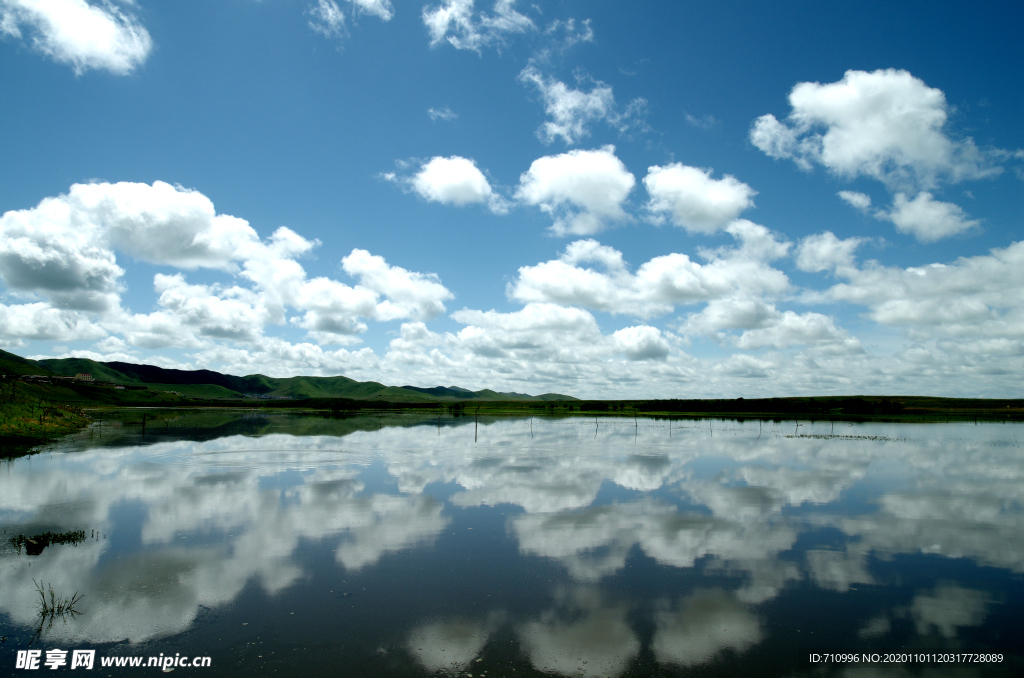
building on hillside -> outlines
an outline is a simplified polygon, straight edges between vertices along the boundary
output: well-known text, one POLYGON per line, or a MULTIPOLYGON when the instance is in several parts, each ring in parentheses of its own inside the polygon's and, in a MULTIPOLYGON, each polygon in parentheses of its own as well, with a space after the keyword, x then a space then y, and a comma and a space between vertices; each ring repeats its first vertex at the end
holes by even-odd
POLYGON ((90 382, 94 380, 93 376, 89 373, 79 373, 75 375, 75 380, 86 381, 90 382))

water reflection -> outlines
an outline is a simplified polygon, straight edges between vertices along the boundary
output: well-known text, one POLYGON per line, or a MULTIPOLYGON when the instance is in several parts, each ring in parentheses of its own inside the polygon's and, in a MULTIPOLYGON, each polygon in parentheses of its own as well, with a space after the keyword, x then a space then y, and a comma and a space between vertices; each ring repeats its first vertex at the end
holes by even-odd
POLYGON ((9 463, 0 475, 0 521, 7 536, 83 529, 93 536, 76 546, 51 546, 35 557, 8 548, 0 553, 0 632, 26 644, 37 623, 33 579, 85 596, 85 614, 47 629, 42 645, 169 642, 219 614, 264 607, 295 608, 322 621, 302 627, 294 610, 268 618, 265 626, 287 637, 320 639, 323 653, 364 652, 380 671, 502 671, 502 666, 564 675, 621 675, 633 666, 673 670, 709 663, 735 669, 743 663, 790 652, 783 674, 808 670, 798 649, 830 643, 832 650, 900 646, 1010 652, 1004 643, 1009 624, 1021 622, 1020 574, 1024 572, 1024 470, 1013 425, 845 426, 841 435, 827 435, 828 426, 603 420, 595 438, 592 420, 500 420, 481 423, 478 444, 472 426, 276 418, 218 425, 226 436, 182 425, 144 441, 130 432, 9 463), (843 624, 813 636, 815 621, 847 615, 843 624))

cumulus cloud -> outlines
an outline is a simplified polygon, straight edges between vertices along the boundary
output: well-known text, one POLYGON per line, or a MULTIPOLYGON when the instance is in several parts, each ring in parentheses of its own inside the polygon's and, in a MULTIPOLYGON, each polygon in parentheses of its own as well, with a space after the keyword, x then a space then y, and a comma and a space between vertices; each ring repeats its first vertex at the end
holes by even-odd
POLYGON ((612 338, 617 350, 623 354, 630 360, 638 361, 647 360, 662 360, 666 359, 671 348, 659 329, 649 326, 634 326, 621 329, 613 333, 612 338))
MULTIPOLYGON (((458 156, 443 157, 438 155, 427 161, 418 163, 419 167, 413 174, 383 173, 380 177, 413 192, 428 201, 457 206, 464 206, 472 204, 482 204, 487 206, 489 210, 497 214, 504 214, 508 212, 509 202, 494 190, 486 176, 477 166, 474 160, 458 156)), ((406 161, 397 161, 399 168, 407 170, 411 164, 406 161)))
POLYGON ((104 69, 118 75, 129 74, 144 63, 152 48, 152 38, 134 16, 108 2, 101 5, 91 4, 85 0, 0 0, 0 34, 15 39, 29 37, 34 48, 57 62, 69 64, 78 75, 90 69, 104 69))
POLYGON ((846 301, 867 307, 869 318, 884 325, 912 328, 922 333, 917 338, 956 337, 966 344, 973 340, 994 339, 1018 340, 1024 333, 1024 303, 1019 292, 1024 284, 1024 242, 1017 242, 1005 248, 991 250, 988 255, 960 258, 949 264, 936 263, 920 267, 886 267, 872 261, 860 268, 846 267, 837 269, 837 274, 845 280, 820 295, 824 299, 846 301))
POLYGON ((753 196, 757 194, 752 188, 729 175, 717 180, 711 178, 711 171, 674 163, 663 167, 651 166, 643 182, 651 198, 646 208, 661 220, 667 214, 673 224, 691 231, 710 233, 722 228, 737 218, 741 212, 753 206, 753 196))
POLYGON ((495 46, 500 48, 506 44, 509 35, 525 33, 536 29, 532 20, 515 10, 515 0, 496 0, 491 13, 475 10, 474 0, 445 0, 441 5, 423 7, 422 18, 430 36, 430 44, 432 48, 446 41, 456 49, 480 52, 484 47, 495 46))
POLYGON ((539 92, 547 114, 551 119, 543 124, 538 131, 538 136, 548 144, 560 137, 567 145, 574 145, 589 134, 588 124, 602 120, 620 132, 625 132, 634 127, 643 125, 643 118, 646 112, 647 102, 641 98, 633 100, 622 113, 618 111, 611 87, 597 80, 589 92, 571 88, 564 83, 553 78, 545 78, 534 65, 525 68, 519 75, 520 82, 533 85, 539 92))
POLYGON ((981 223, 977 220, 968 219, 963 209, 954 204, 935 200, 930 192, 923 191, 912 200, 908 200, 905 194, 898 192, 895 196, 892 211, 880 214, 892 221, 900 232, 911 234, 923 242, 931 242, 975 228, 981 223))
POLYGON ((837 195, 860 212, 893 222, 900 232, 911 234, 923 242, 930 242, 976 228, 980 222, 969 219, 963 209, 952 203, 937 201, 929 190, 945 183, 996 176, 1003 170, 997 162, 1015 155, 999 149, 983 151, 969 138, 957 139, 950 135, 947 126, 949 108, 942 91, 930 87, 906 71, 890 69, 871 72, 848 70, 841 81, 833 83, 798 83, 788 96, 792 110, 785 123, 768 114, 756 119, 750 133, 750 142, 772 158, 789 158, 808 171, 817 163, 845 178, 864 176, 882 181, 895 195, 891 210, 872 210, 871 198, 865 193, 843 190, 837 195))
POLYGON ((527 172, 521 175, 516 197, 525 204, 538 206, 555 219, 551 229, 555 235, 586 235, 595 233, 612 224, 629 221, 631 217, 623 210, 623 204, 635 185, 635 178, 615 155, 615 148, 609 145, 593 151, 575 150, 553 156, 545 156, 534 161, 527 172))
POLYGON ((443 312, 451 294, 434 275, 418 273, 388 264, 383 258, 355 248, 341 263, 345 271, 359 282, 354 287, 325 277, 310 279, 297 259, 318 245, 283 226, 263 240, 244 219, 216 213, 212 202, 199 192, 156 181, 153 185, 126 183, 75 184, 66 195, 45 199, 35 208, 6 212, 0 219, 0 278, 13 293, 46 299, 45 305, 4 306, 9 321, 4 333, 8 340, 26 337, 66 337, 71 328, 79 328, 82 339, 97 338, 99 326, 121 335, 131 345, 149 348, 180 347, 211 349, 210 341, 224 340, 240 344, 262 343, 264 325, 286 323, 290 308, 302 314, 290 317, 290 323, 308 329, 312 338, 328 343, 351 343, 354 335, 367 329, 363 320, 430 319, 443 312), (235 284, 189 284, 182 273, 154 275, 159 311, 134 315, 120 306, 122 268, 118 265, 115 251, 159 265, 185 269, 208 268, 235 275, 235 284), (91 319, 71 311, 95 315, 91 319))
POLYGON ((755 120, 750 135, 751 142, 770 157, 791 159, 806 170, 818 163, 843 177, 867 176, 877 179, 892 187, 917 186, 928 189, 941 180, 956 181, 990 176, 1000 171, 970 138, 956 140, 947 133, 948 107, 944 94, 903 70, 888 69, 869 72, 849 70, 841 81, 827 84, 807 82, 797 84, 788 96, 792 109, 787 122, 781 122, 769 113, 755 120))
POLYGON ((840 240, 830 230, 823 233, 808 236, 801 241, 798 247, 796 261, 798 269, 808 272, 818 272, 852 268, 854 264, 854 253, 864 239, 859 238, 851 238, 840 240))
POLYGON ((495 213, 503 213, 507 211, 507 206, 504 200, 494 192, 486 177, 477 167, 473 160, 457 156, 449 157, 434 157, 422 165, 420 169, 410 180, 410 185, 415 192, 426 200, 459 206, 476 203, 485 204, 495 213))
POLYGON ((687 254, 675 253, 656 257, 641 265, 634 274, 627 269, 620 252, 591 240, 577 241, 569 245, 559 259, 520 268, 517 280, 510 284, 507 292, 510 298, 525 302, 544 302, 564 304, 644 318, 670 313, 676 304, 694 304, 741 294, 756 297, 779 294, 788 288, 789 282, 785 274, 765 263, 762 255, 777 255, 777 248, 767 248, 762 238, 778 245, 763 226, 749 224, 755 228, 737 231, 734 235, 742 242, 741 247, 705 253, 710 260, 705 264, 694 262, 687 254))
POLYGON ((39 228, 30 221, 21 223, 8 212, 0 225, 0 275, 9 289, 46 297, 58 308, 97 312, 111 310, 118 305, 122 288, 119 280, 125 271, 116 264, 114 254, 108 249, 95 244, 89 229, 77 230, 65 228, 39 228))
POLYGON ((157 274, 154 278, 154 287, 159 296, 158 303, 183 324, 194 329, 199 335, 217 339, 225 339, 248 342, 258 338, 269 319, 260 295, 251 290, 236 286, 189 285, 182 274, 171 275, 157 274))
MULTIPOLYGON (((212 202, 199 192, 157 181, 150 185, 131 182, 74 184, 66 195, 42 200, 36 208, 7 212, 0 219, 0 230, 6 238, 20 244, 7 243, 5 255, 12 258, 20 250, 24 267, 34 257, 37 261, 35 269, 45 265, 40 257, 52 261, 60 260, 63 273, 49 271, 46 277, 54 279, 51 285, 58 286, 65 277, 78 275, 76 287, 87 286, 81 281, 117 277, 122 273, 111 269, 106 273, 72 273, 76 260, 103 261, 113 262, 112 248, 151 263, 188 269, 207 268, 236 271, 239 261, 259 256, 268 249, 256 232, 242 219, 216 213, 212 202)), ((275 235, 277 247, 290 247, 292 255, 312 248, 316 243, 288 235, 290 231, 284 229, 275 235)), ((12 259, 8 259, 11 277, 21 280, 12 259)), ((36 283, 8 281, 14 287, 32 286, 36 283)))
POLYGON ((444 301, 453 298, 453 294, 441 284, 436 274, 426 274, 410 271, 400 267, 388 265, 384 258, 360 249, 355 249, 342 260, 342 266, 348 274, 359 279, 361 286, 387 298, 376 306, 374 314, 377 319, 390 320, 403 318, 426 319, 434 318, 445 311, 444 301))
POLYGON ((769 347, 781 349, 797 345, 844 343, 849 350, 860 350, 860 342, 849 337, 846 332, 836 327, 832 318, 815 312, 797 313, 791 310, 781 311, 773 304, 762 299, 744 296, 713 300, 701 311, 688 317, 681 327, 685 332, 711 335, 722 341, 728 340, 740 349, 753 350, 769 347), (742 330, 740 335, 727 334, 731 330, 742 330))
POLYGON ((38 303, 7 305, 0 303, 0 339, 5 341, 32 340, 67 341, 100 339, 107 335, 106 330, 89 320, 87 316, 78 312, 55 308, 45 303, 38 303))
POLYGON ((871 211, 872 202, 870 197, 863 193, 851 191, 841 191, 837 193, 842 200, 861 212, 894 223, 900 232, 913 235, 921 242, 931 242, 977 228, 981 221, 969 219, 963 209, 956 204, 935 200, 931 192, 922 191, 912 201, 902 192, 895 194, 892 208, 888 211, 881 209, 871 211))
POLYGON ((526 360, 532 358, 551 359, 553 355, 562 355, 571 361, 577 360, 576 351, 589 344, 595 347, 601 343, 601 334, 593 315, 582 309, 547 303, 533 303, 516 312, 506 313, 465 309, 452 313, 452 318, 466 325, 456 337, 461 345, 475 354, 485 357, 513 358, 526 360))

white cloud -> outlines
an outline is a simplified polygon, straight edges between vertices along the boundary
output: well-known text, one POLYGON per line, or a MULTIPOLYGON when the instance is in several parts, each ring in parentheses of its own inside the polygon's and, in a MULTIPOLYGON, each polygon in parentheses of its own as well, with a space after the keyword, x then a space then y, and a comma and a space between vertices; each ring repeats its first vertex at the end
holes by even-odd
MULTIPOLYGON (((559 259, 520 268, 517 280, 508 286, 509 297, 524 302, 545 302, 572 305, 644 318, 670 313, 675 305, 699 303, 740 294, 755 296, 779 294, 788 288, 789 282, 784 273, 767 265, 755 254, 767 254, 765 246, 708 252, 708 264, 695 263, 686 254, 676 253, 656 257, 641 265, 635 274, 629 273, 618 251, 589 240, 571 243, 559 259), (579 265, 586 262, 598 263, 604 270, 579 265)), ((737 231, 736 237, 748 236, 749 240, 757 241, 761 233, 737 231)), ((751 223, 766 234, 768 229, 751 223)))
POLYGON ((368 326, 358 318, 368 318, 380 321, 403 319, 432 319, 445 311, 444 301, 453 297, 452 293, 440 283, 436 275, 412 272, 400 267, 388 265, 384 259, 361 249, 355 249, 342 260, 342 268, 350 275, 359 280, 359 284, 354 287, 323 277, 302 282, 290 304, 306 313, 300 318, 292 318, 291 322, 307 329, 319 343, 352 343, 352 336, 366 330, 368 326))
POLYGON ((375 317, 380 320, 388 320, 405 318, 422 319, 432 319, 445 311, 444 301, 453 298, 453 294, 441 284, 436 274, 425 274, 390 265, 381 257, 360 249, 355 249, 342 260, 343 269, 350 275, 359 279, 362 286, 384 296, 386 300, 378 304, 374 312, 375 317))
MULTIPOLYGON (((437 156, 425 162, 417 161, 419 168, 414 174, 382 173, 379 177, 401 186, 405 190, 411 190, 426 200, 450 205, 461 206, 472 204, 485 204, 492 213, 499 214, 507 214, 509 207, 509 202, 494 190, 484 173, 477 167, 474 160, 458 156, 443 157, 437 156)), ((411 164, 408 160, 395 162, 401 170, 408 170, 411 164)))
POLYGON ((423 164, 420 170, 410 179, 410 185, 417 194, 430 201, 459 206, 476 203, 488 203, 493 212, 506 212, 505 204, 493 191, 491 186, 484 174, 479 170, 473 160, 457 156, 446 157, 435 157, 423 164))
POLYGON ((443 4, 436 6, 423 6, 422 19, 429 32, 431 48, 445 41, 457 49, 464 49, 480 52, 482 48, 490 46, 503 47, 508 35, 524 33, 535 29, 535 25, 529 18, 515 10, 515 0, 496 0, 492 13, 476 12, 474 6, 474 0, 444 0, 443 4))
POLYGON ((106 245, 102 226, 81 215, 72 204, 62 198, 46 198, 34 209, 7 212, 0 219, 0 277, 10 289, 50 298, 56 307, 100 312, 114 308, 119 304, 120 280, 125 271, 116 263, 114 252, 106 245))
POLYGON ((761 299, 747 296, 737 296, 728 298, 711 300, 703 310, 688 317, 681 327, 684 332, 713 335, 721 341, 728 339, 740 349, 753 350, 769 347, 781 349, 797 345, 822 344, 844 344, 848 350, 861 350, 857 340, 849 338, 847 333, 836 327, 832 319, 819 313, 809 312, 800 314, 790 310, 779 311, 776 306, 761 299), (726 334, 731 330, 742 330, 739 336, 726 334))
POLYGON ((432 120, 439 120, 450 121, 455 119, 459 116, 448 107, 437 109, 432 107, 428 109, 428 114, 432 120))
POLYGON ((684 120, 690 125, 697 128, 707 130, 711 129, 719 125, 720 121, 710 114, 706 114, 701 116, 695 116, 687 112, 684 116, 684 120))
POLYGON ((649 326, 634 326, 621 329, 613 333, 612 338, 617 350, 623 354, 630 360, 638 361, 647 360, 665 360, 668 356, 670 347, 659 329, 649 326))
POLYGON ((729 175, 717 180, 711 179, 711 171, 674 163, 663 167, 651 166, 643 182, 651 198, 646 208, 659 217, 666 214, 670 216, 672 223, 692 231, 710 233, 722 228, 737 218, 742 211, 753 206, 753 196, 757 194, 752 188, 729 175))
POLYGON ((646 111, 646 100, 637 99, 630 103, 624 112, 620 113, 617 108, 611 87, 597 80, 589 92, 570 88, 564 83, 553 78, 545 78, 535 66, 529 65, 519 75, 520 82, 534 85, 540 93, 546 112, 552 119, 544 123, 538 131, 538 136, 548 144, 560 137, 567 145, 572 145, 589 135, 588 124, 603 120, 620 132, 626 132, 632 127, 644 125, 642 119, 646 111))
MULTIPOLYGON (((239 261, 265 255, 268 248, 245 220, 216 213, 212 202, 199 192, 157 181, 150 185, 130 182, 74 184, 66 195, 42 200, 36 208, 8 212, 0 218, 0 228, 7 239, 17 239, 25 246, 24 257, 59 257, 67 270, 75 257, 82 257, 99 260, 113 260, 112 248, 151 263, 188 269, 213 268, 228 271, 237 270, 239 261)), ((299 238, 286 228, 275 234, 272 249, 285 247, 292 255, 311 249, 316 243, 299 238)), ((52 276, 54 286, 70 272, 52 276)), ((91 280, 98 279, 99 273, 83 274, 91 280)), ((105 277, 116 277, 122 274, 111 270, 105 277)), ((17 246, 8 244, 7 253, 17 246)))
POLYGON ((635 185, 635 178, 615 155, 613 146, 606 146, 592 151, 575 150, 553 156, 546 156, 533 161, 529 170, 521 175, 516 197, 524 203, 537 206, 554 217, 552 232, 557 235, 577 234, 584 235, 596 233, 611 224, 631 220, 622 205, 635 185))
MULTIPOLYGON (((981 222, 969 219, 963 209, 954 204, 935 200, 931 192, 922 191, 913 200, 909 200, 905 193, 900 192, 895 194, 893 206, 889 212, 881 209, 873 211, 873 216, 893 222, 900 232, 913 235, 921 242, 931 242, 977 228, 981 222)), ((851 191, 839 191, 838 196, 863 214, 870 214, 872 202, 870 197, 863 193, 851 191)))
POLYGON ((845 202, 861 212, 867 213, 871 206, 871 197, 865 194, 858 192, 843 190, 836 194, 845 202))
POLYGON ((390 0, 349 0, 358 12, 376 16, 384 21, 389 21, 394 15, 393 7, 390 0))
POLYGON ((581 357, 581 353, 600 351, 601 333, 593 316, 585 310, 553 304, 536 303, 528 304, 521 310, 509 313, 463 309, 451 314, 453 319, 466 325, 453 339, 457 340, 459 347, 486 358, 500 358, 530 361, 565 360, 576 363, 581 357))
POLYGON ((288 309, 300 312, 289 321, 308 330, 310 337, 325 343, 353 343, 354 335, 368 329, 363 320, 430 319, 444 312, 444 301, 453 296, 436 277, 389 265, 383 258, 358 249, 342 260, 343 268, 360 282, 354 287, 324 277, 309 280, 297 259, 319 244, 281 226, 265 241, 243 219, 216 213, 212 201, 198 192, 157 182, 151 185, 130 183, 73 185, 67 195, 42 200, 36 208, 7 212, 0 219, 0 276, 8 288, 17 294, 46 298, 47 304, 4 307, 9 318, 9 339, 59 337, 67 341, 70 328, 79 328, 83 339, 96 338, 99 326, 122 336, 130 345, 148 348, 182 347, 211 350, 211 341, 226 340, 238 345, 264 343, 263 326, 288 322, 288 309), (235 284, 188 284, 183 274, 155 274, 154 283, 160 309, 149 314, 133 314, 120 307, 122 268, 117 264, 115 250, 152 263, 182 269, 209 268, 235 275, 235 284), (71 310, 91 312, 97 319, 74 314, 71 310))
POLYGON ((908 200, 904 193, 895 194, 892 211, 880 215, 892 221, 900 232, 911 234, 923 242, 931 242, 976 228, 981 222, 968 219, 966 214, 958 205, 934 200, 930 192, 921 192, 912 200, 908 200))
POLYGON ((288 377, 298 375, 358 375, 379 367, 381 361, 371 349, 365 348, 354 351, 342 348, 332 351, 326 350, 320 345, 309 343, 292 343, 274 337, 263 337, 241 349, 221 344, 214 344, 193 354, 197 368, 215 369, 237 375, 258 374, 279 377, 288 377))
POLYGON ((871 261, 861 268, 848 267, 837 269, 837 274, 846 281, 835 285, 820 296, 826 299, 845 301, 866 306, 871 320, 886 325, 911 328, 920 333, 916 338, 955 337, 963 341, 1001 338, 1017 340, 1024 335, 1024 298, 1019 294, 1024 285, 1024 242, 1017 242, 1005 248, 992 250, 988 255, 961 258, 950 264, 936 263, 920 267, 885 267, 871 261))
POLYGON ((798 269, 808 272, 818 272, 836 269, 848 269, 854 266, 854 253, 863 240, 859 238, 839 239, 829 230, 823 233, 808 236, 800 242, 797 252, 796 262, 798 269))
MULTIPOLYGON (((346 30, 346 16, 335 0, 318 0, 316 5, 309 8, 308 13, 311 18, 308 24, 312 30, 329 38, 345 36, 346 30)), ((384 21, 388 21, 393 17, 394 13, 390 0, 347 0, 352 6, 353 14, 367 14, 376 16, 384 21)))
POLYGON ((544 29, 544 35, 556 38, 561 34, 561 39, 558 46, 560 50, 564 51, 581 42, 594 42, 594 33, 589 18, 578 23, 573 17, 566 20, 555 20, 544 29))
POLYGON ((292 318, 292 322, 305 328, 318 339, 318 343, 348 343, 347 337, 366 331, 367 325, 358 318, 368 318, 373 316, 379 297, 371 290, 359 287, 354 288, 326 277, 318 277, 302 284, 299 290, 296 305, 306 311, 301 318, 292 318))
POLYGON ((941 180, 957 181, 994 175, 999 171, 971 139, 957 140, 947 135, 948 106, 942 91, 929 87, 906 71, 889 69, 870 72, 849 70, 839 82, 825 84, 806 82, 797 84, 788 96, 792 110, 786 124, 769 114, 756 119, 750 134, 751 142, 770 157, 790 158, 806 169, 817 163, 843 177, 868 176, 879 180, 894 188, 908 186, 931 187, 941 180))
POLYGON ((326 37, 338 37, 344 34, 345 26, 345 15, 334 0, 318 0, 318 4, 308 10, 311 17, 309 24, 310 28, 326 37))
POLYGON ((0 304, 0 340, 7 342, 22 340, 72 341, 98 339, 106 336, 107 332, 79 312, 54 308, 47 303, 37 303, 10 305, 0 304))
POLYGON ((30 35, 33 47, 58 62, 68 64, 79 74, 91 69, 104 69, 119 75, 126 75, 145 62, 152 48, 151 36, 135 17, 108 2, 98 5, 90 4, 84 0, 0 0, 0 34, 20 39, 24 30, 30 35))
POLYGON ((251 290, 235 286, 227 287, 187 284, 182 274, 171 275, 157 274, 154 278, 154 288, 159 295, 158 303, 177 318, 184 325, 193 328, 199 335, 212 338, 248 342, 258 338, 269 319, 260 296, 251 290))

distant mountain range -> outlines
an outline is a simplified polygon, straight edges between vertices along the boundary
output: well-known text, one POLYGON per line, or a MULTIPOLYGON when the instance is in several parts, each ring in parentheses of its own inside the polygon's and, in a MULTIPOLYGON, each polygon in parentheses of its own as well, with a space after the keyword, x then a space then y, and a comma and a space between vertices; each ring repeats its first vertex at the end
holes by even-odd
POLYGON ((101 362, 80 358, 30 360, 0 349, 0 374, 57 376, 72 377, 78 374, 90 374, 94 380, 127 386, 143 386, 152 391, 174 391, 186 396, 204 398, 320 398, 341 397, 362 400, 380 400, 396 402, 433 401, 538 401, 577 400, 570 396, 549 393, 537 396, 511 392, 497 392, 488 389, 473 391, 456 386, 426 388, 410 386, 388 386, 375 382, 359 382, 343 376, 323 377, 300 376, 285 378, 274 378, 261 375, 234 376, 209 370, 180 370, 121 362, 101 362))

